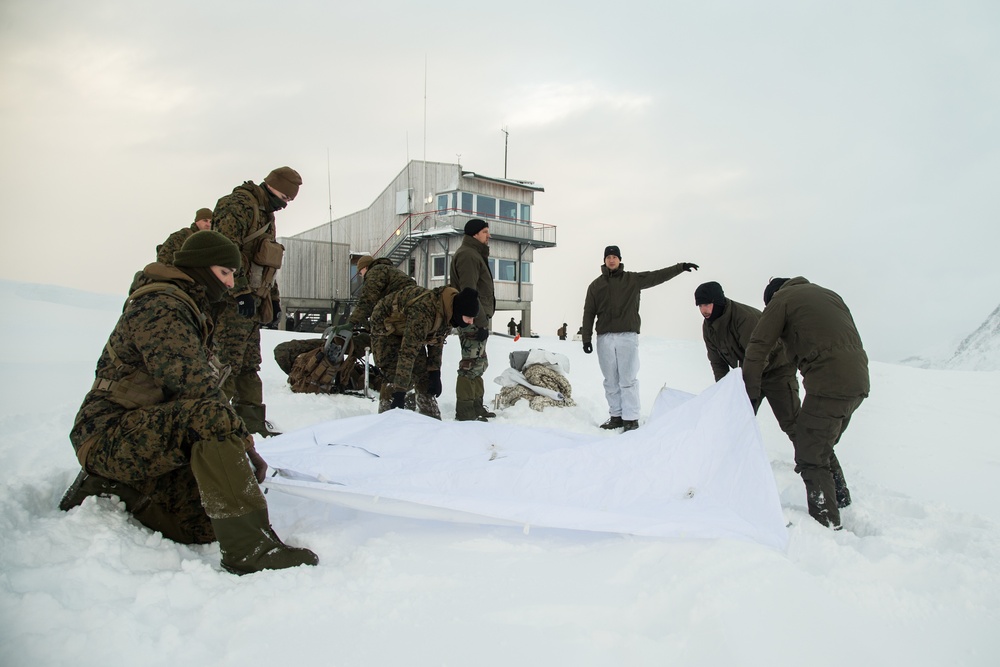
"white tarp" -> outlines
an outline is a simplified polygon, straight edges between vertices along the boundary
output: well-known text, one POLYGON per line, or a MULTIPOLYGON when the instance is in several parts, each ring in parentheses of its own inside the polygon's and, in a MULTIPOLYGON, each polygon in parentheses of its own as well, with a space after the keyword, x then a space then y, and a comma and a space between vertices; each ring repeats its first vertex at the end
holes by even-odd
POLYGON ((739 373, 732 373, 696 397, 665 388, 655 402, 651 418, 636 431, 605 437, 495 423, 438 421, 402 410, 332 421, 264 441, 258 449, 277 474, 268 478, 268 487, 362 510, 412 517, 494 524, 533 526, 682 538, 742 538, 784 550, 788 537, 773 475, 739 373))

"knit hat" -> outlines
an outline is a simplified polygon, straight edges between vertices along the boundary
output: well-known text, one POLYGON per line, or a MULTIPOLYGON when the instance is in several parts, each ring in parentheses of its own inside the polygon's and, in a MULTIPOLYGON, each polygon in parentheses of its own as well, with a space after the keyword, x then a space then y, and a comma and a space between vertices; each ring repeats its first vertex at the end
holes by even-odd
POLYGON ((694 293, 696 305, 700 305, 712 303, 720 303, 725 301, 725 297, 723 289, 719 283, 713 281, 701 284, 696 289, 694 293))
POLYGON ((360 274, 360 271, 369 267, 376 260, 372 255, 364 255, 359 258, 356 263, 357 270, 360 274))
POLYGON ((211 221, 213 217, 213 213, 212 209, 206 208, 201 208, 197 210, 195 215, 194 222, 206 219, 211 221))
POLYGON ((215 265, 236 269, 241 266, 241 256, 238 247, 221 233, 207 230, 195 232, 185 241, 180 249, 174 253, 174 265, 178 267, 209 267, 215 265))
POLYGON ((766 287, 763 294, 763 299, 765 306, 770 302, 776 292, 780 289, 783 284, 789 280, 788 278, 773 278, 766 287))
POLYGON ((478 316, 480 305, 477 291, 471 288, 465 288, 455 296, 452 305, 454 319, 458 320, 462 316, 474 317, 478 316))
POLYGON ((265 183, 282 194, 293 200, 298 193, 302 180, 298 172, 289 167, 285 166, 272 170, 264 180, 265 183))
POLYGON ((484 220, 478 219, 471 219, 465 224, 464 233, 470 236, 474 236, 489 226, 484 220))
POLYGON ((610 255, 618 257, 620 261, 622 257, 619 247, 614 245, 610 245, 605 248, 603 257, 605 258, 610 255))

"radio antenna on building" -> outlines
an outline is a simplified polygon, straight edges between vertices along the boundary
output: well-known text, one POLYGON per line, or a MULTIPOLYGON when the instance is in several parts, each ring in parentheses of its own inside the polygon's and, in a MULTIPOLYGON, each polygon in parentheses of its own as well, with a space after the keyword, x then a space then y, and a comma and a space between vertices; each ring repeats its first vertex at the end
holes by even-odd
POLYGON ((505 135, 504 161, 504 178, 507 179, 507 150, 509 133, 506 125, 500 129, 505 135))

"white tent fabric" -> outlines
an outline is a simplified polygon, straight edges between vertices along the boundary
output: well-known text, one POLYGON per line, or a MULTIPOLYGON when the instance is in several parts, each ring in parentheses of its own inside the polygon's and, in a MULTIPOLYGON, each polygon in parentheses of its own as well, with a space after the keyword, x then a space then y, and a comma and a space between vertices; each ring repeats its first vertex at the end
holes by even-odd
POLYGON ((637 430, 611 437, 481 422, 442 422, 401 410, 334 421, 267 440, 257 447, 275 472, 265 484, 282 491, 364 510, 409 517, 506 525, 532 526, 681 538, 739 538, 785 550, 788 537, 773 475, 739 373, 732 373, 697 396, 665 389, 657 399, 651 418, 637 430))

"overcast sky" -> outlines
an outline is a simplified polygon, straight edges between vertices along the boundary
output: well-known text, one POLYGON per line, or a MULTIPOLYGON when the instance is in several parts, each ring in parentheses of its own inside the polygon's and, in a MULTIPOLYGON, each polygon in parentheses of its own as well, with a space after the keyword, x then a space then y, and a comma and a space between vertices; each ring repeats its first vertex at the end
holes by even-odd
POLYGON ((509 128, 507 175, 541 184, 532 216, 558 228, 558 247, 536 253, 534 328, 550 334, 564 321, 579 327, 586 284, 598 275, 604 245, 618 244, 627 270, 648 270, 688 260, 703 267, 643 293, 643 332, 678 338, 700 337, 692 290, 701 282, 718 280, 731 298, 758 306, 769 277, 802 275, 841 294, 851 308, 872 358, 889 361, 957 342, 1000 304, 1000 2, 941 1, 567 2, 193 2, 5 0, 0 4, 0 177, 5 209, 0 278, 124 294, 133 273, 155 257, 154 246, 244 180, 261 180, 274 166, 293 165, 306 181, 295 202, 278 216, 278 235, 292 235, 351 212, 367 207, 411 158, 456 163, 482 174, 504 176, 504 127, 509 128))

